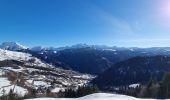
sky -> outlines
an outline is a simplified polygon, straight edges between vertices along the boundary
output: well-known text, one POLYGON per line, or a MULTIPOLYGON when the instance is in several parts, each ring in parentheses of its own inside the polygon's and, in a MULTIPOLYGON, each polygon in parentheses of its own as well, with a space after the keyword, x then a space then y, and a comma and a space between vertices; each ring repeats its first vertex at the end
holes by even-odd
POLYGON ((110 46, 139 47, 161 47, 170 46, 170 0, 0 0, 0 42, 13 41, 29 46, 35 46, 39 45, 44 46, 52 46, 56 47, 84 43, 92 45, 106 45, 110 46))

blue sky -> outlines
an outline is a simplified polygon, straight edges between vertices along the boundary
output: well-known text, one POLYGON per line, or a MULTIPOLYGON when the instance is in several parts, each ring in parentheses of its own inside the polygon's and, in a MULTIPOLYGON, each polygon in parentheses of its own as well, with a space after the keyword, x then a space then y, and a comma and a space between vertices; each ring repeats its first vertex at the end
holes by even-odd
POLYGON ((14 41, 19 42, 28 46, 34 46, 38 45, 47 46, 52 46, 56 47, 81 43, 92 44, 116 46, 122 46, 129 47, 134 46, 141 47, 166 46, 170 46, 170 0, 0 0, 0 42, 9 41, 14 41))

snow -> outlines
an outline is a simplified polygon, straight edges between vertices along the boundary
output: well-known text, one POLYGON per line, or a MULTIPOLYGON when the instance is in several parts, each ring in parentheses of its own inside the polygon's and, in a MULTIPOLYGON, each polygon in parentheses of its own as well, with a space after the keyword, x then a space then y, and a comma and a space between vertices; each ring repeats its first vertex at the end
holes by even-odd
POLYGON ((7 78, 0 78, 0 89, 5 86, 6 86, 10 85, 10 81, 7 80, 7 78))
POLYGON ((7 60, 26 60, 30 59, 31 55, 26 53, 17 52, 5 50, 0 49, 0 56, 1 54, 0 59, 1 61, 9 59, 7 60))
POLYGON ((62 81, 62 84, 66 86, 70 86, 71 84, 66 81, 62 81))
POLYGON ((136 83, 138 84, 132 84, 128 86, 131 88, 135 88, 140 86, 140 84, 136 83))
POLYGON ((131 51, 135 51, 135 50, 131 48, 132 49, 128 49, 131 51))
MULTIPOLYGON (((124 95, 115 94, 103 93, 97 93, 93 94, 86 96, 78 98, 42 98, 28 99, 26 100, 151 100, 151 99, 139 99, 137 98, 124 95)), ((152 100, 155 100, 153 98, 152 100)))
POLYGON ((0 76, 4 75, 5 74, 3 70, 1 68, 0 70, 0 76))
MULTIPOLYGON (((93 78, 93 76, 86 74, 80 74, 80 73, 69 70, 59 69, 61 68, 56 68, 53 66, 49 64, 43 62, 39 59, 35 57, 34 58, 31 54, 20 52, 12 51, 0 49, 0 61, 9 60, 13 60, 17 61, 22 62, 25 64, 23 65, 34 66, 30 68, 21 65, 17 65, 17 68, 10 66, 4 66, 0 68, 0 97, 2 94, 2 90, 5 90, 5 94, 7 94, 10 90, 14 88, 13 82, 12 84, 8 79, 9 78, 2 78, 4 77, 8 77, 7 74, 7 72, 17 73, 19 72, 24 73, 25 76, 24 77, 26 81, 25 83, 20 86, 25 86, 25 85, 29 87, 34 88, 36 89, 40 87, 45 88, 51 87, 51 84, 50 84, 55 78, 58 83, 56 84, 55 84, 52 90, 52 92, 56 93, 57 92, 61 89, 63 90, 68 87, 72 85, 78 86, 86 83, 93 78), (50 68, 53 70, 48 73, 50 73, 54 73, 54 76, 50 74, 44 75, 38 74, 32 75, 31 72, 35 71, 47 73, 49 72, 48 71, 48 70, 42 68, 42 70, 40 67, 50 68), (55 74, 58 75, 59 75, 59 76, 55 76, 55 74), (61 76, 65 76, 64 77, 60 77, 61 74, 61 76)), ((15 86, 14 92, 16 92, 18 94, 23 96, 23 95, 27 93, 27 89, 17 86, 15 86)))
POLYGON ((52 65, 47 64, 43 62, 39 59, 35 57, 34 56, 33 58, 31 54, 19 52, 6 50, 0 49, 0 53, 1 57, 0 55, 0 61, 7 60, 13 60, 20 61, 24 62, 22 61, 27 62, 26 65, 32 65, 45 67, 49 66, 47 67, 52 67, 52 65), (34 60, 33 61, 33 62, 30 61, 34 60))
POLYGON ((30 84, 34 83, 33 82, 33 80, 29 80, 25 81, 28 82, 30 84))
POLYGON ((16 42, 5 42, 1 44, 0 47, 1 49, 14 50, 14 51, 26 49, 28 48, 16 42))
POLYGON ((93 94, 83 97, 82 97, 77 100, 135 100, 135 98, 123 95, 114 94, 104 93, 95 93, 97 94, 93 94))
POLYGON ((8 70, 16 72, 22 72, 24 69, 22 67, 18 66, 19 67, 21 68, 16 69, 11 68, 13 67, 1 67, 1 69, 6 70, 8 70))
POLYGON ((57 52, 58 51, 54 51, 52 52, 56 54, 57 52))
POLYGON ((37 88, 42 86, 45 87, 50 87, 51 86, 48 82, 40 81, 41 80, 37 81, 36 79, 36 82, 33 78, 32 80, 30 79, 26 81, 26 85, 30 87, 32 87, 36 89, 39 89, 37 88))
POLYGON ((92 76, 91 77, 88 75, 85 74, 80 76, 76 75, 72 77, 77 78, 87 79, 90 79, 92 76))
POLYGON ((51 92, 56 93, 57 93, 61 90, 64 91, 66 89, 57 87, 56 88, 51 91, 51 92))
MULTIPOLYGON (((4 95, 3 94, 3 90, 5 90, 5 94, 8 94, 10 90, 14 88, 14 85, 11 85, 9 80, 6 78, 1 77, 0 80, 0 96, 4 95)), ((21 88, 23 87, 15 86, 14 92, 18 94, 19 95, 23 96, 28 92, 27 89, 21 88)))
POLYGON ((47 86, 48 84, 46 82, 42 81, 34 81, 34 85, 39 86, 47 86))
MULTIPOLYGON (((16 93, 21 96, 23 96, 28 93, 27 89, 21 88, 23 87, 15 86, 14 93, 16 93)), ((14 85, 13 85, 6 87, 2 88, 1 91, 0 96, 4 95, 2 93, 3 89, 5 90, 5 94, 7 94, 11 91, 10 90, 14 88, 14 85)))
POLYGON ((102 49, 106 51, 111 51, 116 52, 118 50, 112 49, 102 49))

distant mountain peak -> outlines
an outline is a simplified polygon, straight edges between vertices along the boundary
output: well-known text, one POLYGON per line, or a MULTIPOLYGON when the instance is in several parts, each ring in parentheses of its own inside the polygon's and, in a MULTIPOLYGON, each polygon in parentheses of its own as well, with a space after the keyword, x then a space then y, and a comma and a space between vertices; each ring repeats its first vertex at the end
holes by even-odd
POLYGON ((32 47, 31 50, 34 51, 40 51, 44 48, 41 46, 35 46, 37 47, 32 47))
POLYGON ((29 49, 27 47, 20 44, 16 42, 3 42, 0 46, 1 49, 9 50, 13 51, 22 50, 29 49))
POLYGON ((84 43, 78 43, 80 44, 72 45, 71 48, 79 48, 90 47, 90 46, 84 43))

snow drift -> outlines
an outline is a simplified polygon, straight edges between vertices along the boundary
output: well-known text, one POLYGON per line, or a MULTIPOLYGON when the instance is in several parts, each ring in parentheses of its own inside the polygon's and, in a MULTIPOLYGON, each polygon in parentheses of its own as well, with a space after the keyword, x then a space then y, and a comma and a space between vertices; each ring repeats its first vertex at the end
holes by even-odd
POLYGON ((28 99, 25 100, 152 100, 150 99, 139 99, 137 98, 124 95, 113 94, 105 93, 97 93, 89 95, 79 98, 42 98, 28 99))

